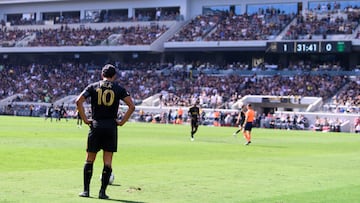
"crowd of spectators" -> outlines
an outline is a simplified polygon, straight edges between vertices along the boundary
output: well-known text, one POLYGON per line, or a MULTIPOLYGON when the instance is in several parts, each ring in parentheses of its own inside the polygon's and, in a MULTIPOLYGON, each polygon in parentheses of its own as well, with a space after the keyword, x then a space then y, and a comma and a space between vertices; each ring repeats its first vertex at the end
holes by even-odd
POLYGON ((0 46, 5 47, 11 47, 15 45, 15 43, 23 38, 28 35, 27 31, 23 30, 10 30, 5 27, 2 27, 0 30, 0 46))
POLYGON ((61 28, 57 29, 50 29, 36 30, 32 31, 37 35, 34 40, 28 42, 28 46, 34 47, 41 46, 92 46, 99 45, 103 41, 109 37, 115 30, 115 28, 106 28, 99 30, 88 28, 80 28, 72 29, 66 26, 62 26, 61 28))
POLYGON ((197 41, 201 41, 212 29, 214 29, 221 20, 223 15, 217 14, 213 15, 199 15, 192 19, 189 23, 182 27, 180 31, 179 31, 171 38, 167 41, 174 42, 197 41))
POLYGON ((71 28, 67 26, 62 26, 57 29, 45 29, 17 30, 12 30, 2 29, 0 32, 0 42, 2 46, 14 46, 16 42, 28 36, 34 35, 34 38, 28 40, 26 46, 36 47, 39 46, 94 46, 102 44, 103 45, 109 45, 109 37, 115 35, 116 39, 115 45, 149 45, 169 29, 166 25, 144 26, 136 25, 138 26, 122 27, 107 27, 100 30, 89 28, 91 27, 85 27, 71 28))
POLYGON ((200 15, 195 17, 169 40, 170 42, 179 41, 227 41, 250 40, 266 40, 279 34, 295 16, 295 14, 287 14, 277 9, 264 9, 257 13, 249 14, 236 15, 232 13, 220 13, 205 15, 200 15))
POLYGON ((134 26, 127 28, 122 28, 117 32, 115 33, 119 35, 116 45, 149 45, 157 39, 170 28, 164 25, 161 26, 134 26))
POLYGON ((258 13, 250 14, 246 13, 242 15, 228 15, 223 18, 216 27, 215 31, 205 38, 206 41, 227 41, 250 40, 267 40, 271 38, 275 38, 291 21, 294 18, 295 14, 287 14, 277 9, 266 9, 258 13))
MULTIPOLYGON (((142 63, 143 68, 127 69, 132 66, 128 64, 120 65, 120 77, 118 77, 119 82, 131 90, 132 96, 138 104, 145 99, 156 94, 161 93, 160 105, 165 106, 189 106, 198 98, 202 107, 213 108, 229 108, 232 104, 245 95, 271 95, 286 96, 290 95, 322 97, 325 100, 332 98, 336 93, 341 102, 346 102, 352 105, 359 105, 359 84, 350 82, 348 78, 340 76, 300 74, 292 75, 279 75, 265 77, 254 74, 252 76, 244 75, 216 75, 201 73, 194 75, 185 70, 175 69, 173 64, 162 66, 158 64, 152 64, 142 63), (343 92, 337 91, 347 84, 348 89, 343 92)), ((23 101, 40 102, 53 102, 68 95, 75 95, 79 94, 84 85, 99 79, 99 72, 100 68, 90 70, 90 65, 86 64, 63 63, 33 64, 25 66, 17 65, 2 67, 0 74, 0 99, 19 93, 25 95, 19 100, 23 101)), ((138 63, 137 68, 142 66, 138 63)))
MULTIPOLYGON (((307 117, 302 114, 300 114, 293 112, 295 113, 284 113, 266 114, 268 115, 263 114, 257 119, 260 125, 259 127, 268 128, 287 130, 310 130, 324 132, 341 132, 341 125, 349 120, 341 119, 337 117, 331 117, 331 118, 316 116, 314 121, 310 121, 307 117)), ((356 126, 356 121, 354 123, 356 126)))
POLYGON ((77 66, 73 63, 51 63, 47 64, 40 64, 18 65, 3 67, 0 72, 0 99, 19 93, 23 95, 22 98, 17 98, 21 101, 38 102, 43 102, 50 103, 55 101, 68 95, 78 94, 85 86, 84 85, 95 80, 95 76, 87 71, 85 66, 81 64, 77 66))
POLYGON ((283 38, 287 40, 308 39, 312 39, 313 36, 320 36, 323 38, 327 38, 327 35, 348 34, 346 35, 353 34, 355 30, 359 24, 360 16, 360 8, 356 6, 352 6, 345 9, 341 10, 337 7, 331 8, 328 10, 324 11, 320 9, 307 11, 304 15, 298 15, 296 24, 290 26, 290 27, 286 32, 283 38))
POLYGON ((260 123, 260 127, 267 128, 279 129, 290 130, 304 130, 309 128, 310 127, 310 123, 308 119, 308 118, 301 114, 300 115, 295 113, 291 114, 286 113, 274 114, 269 113, 266 115, 264 114, 260 115, 258 119, 260 123))
POLYGON ((330 61, 322 63, 323 64, 317 64, 310 61, 298 61, 294 63, 289 63, 291 64, 289 67, 290 70, 296 70, 300 69, 306 71, 338 71, 345 70, 338 61, 336 62, 330 62, 330 61))
POLYGON ((326 117, 322 118, 318 116, 317 116, 315 120, 315 123, 311 126, 309 127, 315 131, 328 132, 341 132, 341 125, 344 121, 338 118, 330 119, 326 117))
POLYGON ((330 103, 324 106, 325 110, 328 111, 338 113, 342 113, 346 112, 349 113, 360 112, 360 82, 359 78, 355 78, 357 79, 351 81, 337 94, 332 97, 330 103))

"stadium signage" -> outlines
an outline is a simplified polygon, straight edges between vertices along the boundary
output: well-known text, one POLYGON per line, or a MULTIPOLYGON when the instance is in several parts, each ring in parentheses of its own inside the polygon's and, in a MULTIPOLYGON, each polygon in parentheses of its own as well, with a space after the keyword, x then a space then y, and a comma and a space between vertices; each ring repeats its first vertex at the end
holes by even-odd
POLYGON ((267 52, 280 53, 341 53, 350 52, 351 50, 351 41, 287 41, 285 42, 268 42, 267 45, 267 52))

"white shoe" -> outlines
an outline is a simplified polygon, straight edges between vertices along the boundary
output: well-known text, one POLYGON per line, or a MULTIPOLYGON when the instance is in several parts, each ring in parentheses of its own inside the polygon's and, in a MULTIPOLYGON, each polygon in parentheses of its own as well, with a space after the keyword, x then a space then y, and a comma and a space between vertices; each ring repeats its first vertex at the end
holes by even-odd
POLYGON ((237 138, 237 135, 234 131, 233 136, 235 138, 237 138))
POLYGON ((191 138, 191 141, 194 141, 194 138, 191 138))

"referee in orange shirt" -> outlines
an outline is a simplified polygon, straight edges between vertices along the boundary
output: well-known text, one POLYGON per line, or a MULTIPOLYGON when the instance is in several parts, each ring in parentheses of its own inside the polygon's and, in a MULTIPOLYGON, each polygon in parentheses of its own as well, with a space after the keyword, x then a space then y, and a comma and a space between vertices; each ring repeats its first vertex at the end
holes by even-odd
POLYGON ((247 110, 245 114, 245 121, 243 125, 243 129, 244 129, 243 133, 244 137, 245 138, 247 142, 246 141, 245 145, 249 145, 251 142, 251 133, 253 122, 255 118, 255 111, 253 109, 251 104, 247 104, 247 110))

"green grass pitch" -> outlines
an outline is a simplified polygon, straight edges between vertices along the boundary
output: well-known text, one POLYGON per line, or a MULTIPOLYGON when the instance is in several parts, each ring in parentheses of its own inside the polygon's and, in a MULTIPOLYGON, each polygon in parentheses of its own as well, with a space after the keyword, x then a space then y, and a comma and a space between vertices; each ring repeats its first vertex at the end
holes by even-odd
MULTIPOLYGON (((240 134, 237 139, 231 135, 237 128, 200 126, 194 142, 190 142, 190 125, 173 125, 130 122, 119 128, 119 139, 118 152, 114 155, 113 170, 115 177, 114 185, 108 187, 107 193, 113 202, 183 203, 181 202, 232 203, 353 203, 360 202, 360 135, 348 133, 325 133, 305 131, 295 131, 260 129, 253 129, 253 143, 249 146, 243 146, 244 140, 240 134)), ((85 157, 85 149, 88 127, 77 128, 75 120, 56 122, 39 118, 0 116, 0 203, 17 202, 41 203, 56 202, 72 203, 83 202, 104 202, 97 198, 100 182, 99 178, 102 168, 102 153, 98 153, 91 185, 91 198, 82 198, 77 196, 82 189, 82 170, 85 157)))

